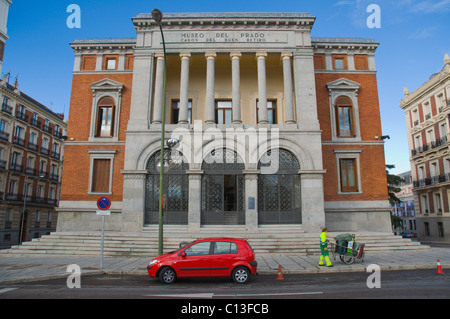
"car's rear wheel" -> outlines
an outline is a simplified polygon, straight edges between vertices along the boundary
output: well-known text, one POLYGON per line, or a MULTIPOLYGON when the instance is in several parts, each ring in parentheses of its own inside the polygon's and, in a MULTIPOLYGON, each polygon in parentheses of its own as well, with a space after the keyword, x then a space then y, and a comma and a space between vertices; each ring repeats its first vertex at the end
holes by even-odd
POLYGON ((168 267, 164 267, 160 272, 159 275, 159 279, 161 283, 166 284, 171 284, 175 282, 177 277, 176 278, 176 273, 173 268, 168 267))
POLYGON ((236 268, 235 268, 232 273, 232 278, 234 282, 240 284, 244 284, 248 282, 251 274, 248 268, 241 266, 236 268))

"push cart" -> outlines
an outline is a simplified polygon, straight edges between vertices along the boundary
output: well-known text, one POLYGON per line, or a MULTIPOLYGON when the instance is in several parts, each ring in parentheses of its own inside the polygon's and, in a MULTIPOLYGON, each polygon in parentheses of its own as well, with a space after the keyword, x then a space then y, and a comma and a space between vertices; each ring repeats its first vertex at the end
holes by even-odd
POLYGON ((337 255, 343 263, 348 264, 353 264, 356 259, 360 259, 364 262, 365 251, 364 253, 365 244, 360 243, 356 242, 355 238, 355 234, 343 234, 335 237, 336 243, 330 243, 330 250, 333 254, 333 259, 336 260, 337 255))

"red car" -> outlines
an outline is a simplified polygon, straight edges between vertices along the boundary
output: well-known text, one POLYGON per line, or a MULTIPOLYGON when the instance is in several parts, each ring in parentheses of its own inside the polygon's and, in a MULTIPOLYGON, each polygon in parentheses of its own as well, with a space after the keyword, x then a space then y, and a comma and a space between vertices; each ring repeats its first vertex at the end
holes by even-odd
POLYGON ((257 273, 257 264, 253 250, 245 239, 225 238, 206 238, 197 240, 179 249, 179 250, 162 255, 150 261, 147 267, 149 276, 157 278, 163 283, 170 284, 180 277, 231 277, 235 282, 240 284, 247 283, 251 276, 257 273))

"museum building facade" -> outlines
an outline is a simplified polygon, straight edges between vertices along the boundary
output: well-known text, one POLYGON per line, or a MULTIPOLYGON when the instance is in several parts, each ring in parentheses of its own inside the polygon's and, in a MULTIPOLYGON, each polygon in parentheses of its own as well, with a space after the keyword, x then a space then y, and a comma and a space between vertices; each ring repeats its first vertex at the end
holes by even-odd
POLYGON ((374 58, 378 43, 370 39, 312 38, 310 34, 316 19, 307 13, 173 13, 164 15, 162 25, 166 50, 166 60, 159 26, 148 13, 132 18, 137 34, 136 38, 75 40, 71 45, 75 54, 72 92, 58 222, 58 231, 100 230, 101 226, 96 214, 98 197, 107 196, 112 199, 111 215, 107 220, 107 230, 122 232, 141 232, 144 228, 158 223, 161 134, 163 120, 166 139, 176 139, 179 143, 171 149, 165 149, 164 222, 194 234, 212 225, 230 225, 245 232, 257 232, 261 226, 290 225, 305 233, 318 232, 324 225, 333 231, 391 231, 389 209, 375 62, 374 58))

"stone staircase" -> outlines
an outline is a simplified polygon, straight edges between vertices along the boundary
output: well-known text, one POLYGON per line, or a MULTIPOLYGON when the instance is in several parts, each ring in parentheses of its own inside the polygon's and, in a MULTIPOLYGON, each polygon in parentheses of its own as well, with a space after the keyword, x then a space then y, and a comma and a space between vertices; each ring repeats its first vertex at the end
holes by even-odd
MULTIPOLYGON (((201 229, 199 233, 189 233, 186 226, 164 226, 164 252, 176 250, 181 242, 189 242, 198 238, 217 237, 230 237, 247 238, 257 256, 267 256, 286 255, 293 256, 316 255, 320 253, 318 234, 305 233, 300 226, 282 225, 278 226, 264 226, 259 228, 257 232, 246 232, 244 226, 209 226, 201 229)), ((40 255, 53 256, 100 256, 101 232, 56 232, 24 243, 20 246, 14 246, 7 250, 0 250, 0 256, 36 256, 40 255)), ((133 233, 105 232, 104 251, 104 257, 156 257, 158 249, 158 229, 156 225, 144 227, 143 231, 139 233, 133 233)), ((416 242, 386 233, 356 233, 356 241, 366 244, 365 252, 404 251, 411 251, 429 249, 429 247, 416 242)), ((330 238, 342 233, 329 233, 330 238)))

